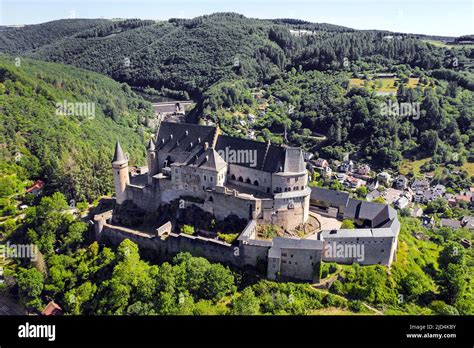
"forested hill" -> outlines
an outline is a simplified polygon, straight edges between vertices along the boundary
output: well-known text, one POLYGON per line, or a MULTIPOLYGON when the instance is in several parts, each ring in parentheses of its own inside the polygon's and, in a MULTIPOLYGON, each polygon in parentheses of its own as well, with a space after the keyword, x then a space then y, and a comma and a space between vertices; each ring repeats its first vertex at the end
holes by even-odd
POLYGON ((88 71, 53 63, 40 62, 28 59, 21 59, 20 66, 16 66, 14 58, 0 55, 0 167, 0 174, 15 172, 19 176, 32 180, 39 179, 45 180, 49 192, 59 190, 65 193, 69 198, 94 200, 99 195, 112 191, 110 163, 115 140, 119 138, 133 162, 144 160, 144 144, 143 135, 147 128, 142 125, 153 112, 150 104, 134 94, 129 86, 121 84, 107 77, 88 71), (88 105, 86 108, 76 109, 71 113, 68 107, 58 109, 58 104, 88 105))
POLYGON ((47 45, 80 32, 105 24, 110 21, 99 19, 63 19, 35 25, 28 25, 21 27, 0 27, 0 52, 14 54, 33 50, 42 46, 47 45))
MULTIPOLYGON (((42 60, 66 63, 98 72, 133 86, 161 88, 184 91, 200 97, 210 86, 219 81, 245 78, 251 85, 271 81, 282 72, 298 66, 305 70, 331 71, 344 69, 344 59, 353 62, 361 60, 386 66, 400 64, 427 69, 436 69, 452 66, 454 55, 458 55, 460 68, 471 52, 454 50, 434 46, 407 35, 395 40, 385 40, 383 31, 360 31, 328 24, 317 24, 286 19, 270 20, 251 19, 235 13, 219 13, 190 19, 172 19, 162 22, 131 20, 99 22, 83 20, 77 31, 57 30, 57 36, 38 42, 31 33, 36 26, 40 32, 47 24, 15 29, 15 37, 19 37, 18 43, 11 40, 11 31, 0 32, 0 51, 26 55, 42 60)), ((67 28, 76 25, 65 20, 51 23, 67 28)))

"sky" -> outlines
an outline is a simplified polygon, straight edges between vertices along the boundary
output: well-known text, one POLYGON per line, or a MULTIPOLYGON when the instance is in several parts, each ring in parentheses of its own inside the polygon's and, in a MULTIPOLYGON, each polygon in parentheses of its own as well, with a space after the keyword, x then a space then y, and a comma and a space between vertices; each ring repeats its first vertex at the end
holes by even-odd
POLYGON ((318 23, 330 23, 358 29, 378 29, 400 32, 452 36, 474 34, 474 0, 232 0, 73 0, 0 0, 0 25, 35 24, 63 18, 135 18, 165 20, 171 18, 190 18, 216 12, 236 12, 252 18, 296 18, 318 23))

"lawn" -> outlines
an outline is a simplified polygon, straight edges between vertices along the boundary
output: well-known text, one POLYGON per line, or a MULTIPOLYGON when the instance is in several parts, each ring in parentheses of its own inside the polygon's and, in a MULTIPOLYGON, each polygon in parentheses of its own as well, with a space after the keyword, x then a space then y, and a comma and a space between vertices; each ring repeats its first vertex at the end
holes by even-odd
POLYGON ((421 176, 420 167, 424 165, 426 163, 431 161, 431 158, 424 158, 426 159, 422 159, 414 161, 407 159, 403 160, 399 170, 400 174, 406 175, 411 174, 412 174, 416 177, 420 177, 421 176))
MULTIPOLYGON (((394 82, 399 79, 393 78, 383 78, 372 80, 365 80, 358 78, 350 78, 348 88, 355 87, 363 87, 366 81, 369 88, 375 88, 377 92, 382 93, 396 93, 398 89, 394 82)), ((419 83, 419 78, 409 78, 407 85, 408 87, 412 88, 416 87, 419 83)))

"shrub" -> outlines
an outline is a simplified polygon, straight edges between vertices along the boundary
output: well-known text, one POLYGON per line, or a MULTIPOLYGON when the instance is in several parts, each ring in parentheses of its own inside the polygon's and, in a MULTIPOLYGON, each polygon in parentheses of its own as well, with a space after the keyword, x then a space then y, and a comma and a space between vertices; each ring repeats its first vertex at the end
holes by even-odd
POLYGON ((232 244, 238 236, 238 234, 236 233, 231 234, 227 234, 219 232, 218 233, 218 237, 224 241, 229 244, 232 244))
POLYGON ((187 225, 183 225, 180 230, 181 230, 181 233, 184 233, 189 235, 193 235, 195 232, 195 230, 193 226, 187 225))

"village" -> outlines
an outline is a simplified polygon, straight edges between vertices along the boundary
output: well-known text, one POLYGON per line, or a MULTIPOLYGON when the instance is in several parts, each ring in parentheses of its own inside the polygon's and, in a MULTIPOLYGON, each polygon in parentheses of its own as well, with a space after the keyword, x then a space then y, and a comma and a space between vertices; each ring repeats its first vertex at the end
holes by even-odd
MULTIPOLYGON (((345 161, 332 161, 321 158, 313 159, 310 154, 306 153, 309 158, 310 168, 312 172, 313 185, 323 185, 327 183, 337 189, 351 192, 359 198, 371 202, 388 204, 399 210, 401 215, 409 216, 422 219, 424 227, 448 227, 454 229, 465 228, 470 230, 474 229, 474 217, 466 214, 459 217, 440 217, 436 214, 431 213, 427 207, 431 205, 436 201, 441 202, 446 201, 449 207, 465 209, 472 206, 474 191, 474 186, 467 190, 456 192, 439 183, 434 183, 433 175, 428 173, 418 177, 412 177, 396 173, 391 173, 387 171, 373 172, 368 164, 358 163, 346 157, 345 161)), ((466 247, 470 247, 469 241, 463 241, 466 247)))

